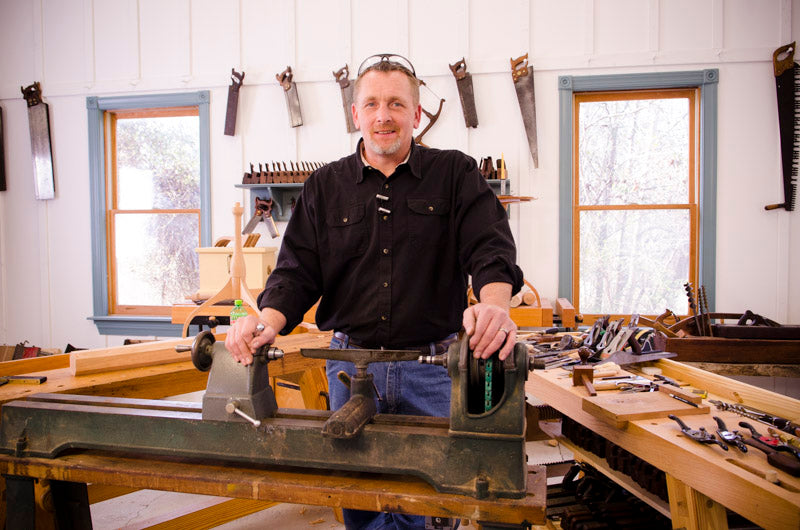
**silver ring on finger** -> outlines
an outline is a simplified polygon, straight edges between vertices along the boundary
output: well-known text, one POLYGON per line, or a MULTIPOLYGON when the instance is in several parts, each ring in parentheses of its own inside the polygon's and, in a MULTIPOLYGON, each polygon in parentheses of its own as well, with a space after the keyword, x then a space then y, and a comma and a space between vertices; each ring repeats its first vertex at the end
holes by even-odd
POLYGON ((504 328, 500 328, 499 331, 501 331, 505 333, 507 336, 510 332, 509 330, 504 328))

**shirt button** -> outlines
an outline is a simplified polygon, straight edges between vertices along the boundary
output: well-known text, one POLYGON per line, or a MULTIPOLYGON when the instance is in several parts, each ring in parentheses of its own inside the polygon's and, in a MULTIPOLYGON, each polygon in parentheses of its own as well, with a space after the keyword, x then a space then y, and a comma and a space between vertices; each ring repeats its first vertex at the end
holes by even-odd
POLYGON ((349 222, 348 221, 348 218, 346 217, 344 217, 342 221, 345 223, 349 222))
POLYGON ((388 189, 387 190, 389 189, 389 184, 384 184, 384 189, 388 189))
POLYGON ((384 321, 388 320, 388 317, 386 315, 382 315, 381 318, 382 321, 384 321))
POLYGON ((384 215, 382 219, 385 221, 388 220, 388 216, 386 215, 384 215))
POLYGON ((431 213, 432 212, 434 211, 434 207, 433 206, 429 206, 428 209, 431 213))
POLYGON ((383 250, 383 254, 389 254, 389 250, 388 248, 384 248, 383 250))
POLYGON ((383 285, 383 287, 388 287, 389 283, 388 282, 384 282, 383 285))

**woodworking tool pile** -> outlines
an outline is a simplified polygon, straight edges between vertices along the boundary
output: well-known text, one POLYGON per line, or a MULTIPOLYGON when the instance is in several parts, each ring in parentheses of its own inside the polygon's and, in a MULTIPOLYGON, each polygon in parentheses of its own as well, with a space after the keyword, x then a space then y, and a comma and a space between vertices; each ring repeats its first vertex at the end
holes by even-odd
POLYGON ((316 170, 327 164, 320 162, 287 162, 276 162, 258 163, 258 170, 252 162, 250 165, 250 172, 245 172, 242 181, 243 184, 298 183, 304 183, 307 178, 316 170))
POLYGON ((571 366, 581 362, 581 352, 589 363, 596 367, 605 364, 614 363, 618 366, 673 356, 663 351, 667 339, 662 332, 637 327, 638 316, 634 314, 629 325, 624 325, 624 319, 611 321, 608 316, 598 319, 587 332, 545 333, 535 333, 520 337, 520 341, 526 344, 537 369, 551 369, 571 366))
MULTIPOLYGON (((705 425, 695 429, 686 424, 682 419, 674 415, 668 417, 676 422, 685 436, 701 444, 716 445, 726 452, 732 446, 742 453, 748 453, 748 446, 758 449, 766 454, 767 462, 772 466, 794 476, 800 476, 800 444, 797 439, 789 436, 775 437, 778 433, 771 430, 772 435, 768 436, 761 433, 750 423, 743 421, 739 421, 739 426, 750 431, 751 436, 747 437, 737 430, 729 430, 723 419, 714 415, 716 436, 707 430, 705 425)), ((734 405, 715 400, 710 400, 718 409, 732 411, 744 416, 753 418, 766 423, 763 418, 768 417, 794 434, 800 434, 800 427, 787 420, 775 417, 762 412, 739 405, 734 405)))
POLYGON ((549 486, 547 496, 547 519, 560 521, 560 528, 564 530, 603 529, 639 529, 643 528, 662 529, 671 528, 670 520, 587 464, 583 463, 575 463, 568 471, 560 484, 549 486))
POLYGON ((650 492, 667 502, 668 498, 665 472, 641 459, 577 422, 567 417, 562 417, 561 434, 579 447, 607 460, 608 464, 611 469, 629 476, 645 490, 650 492))

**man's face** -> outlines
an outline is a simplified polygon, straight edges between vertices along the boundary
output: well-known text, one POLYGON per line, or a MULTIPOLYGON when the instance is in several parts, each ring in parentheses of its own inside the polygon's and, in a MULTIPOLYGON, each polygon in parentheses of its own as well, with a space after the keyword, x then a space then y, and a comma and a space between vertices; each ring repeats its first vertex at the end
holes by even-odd
POLYGON ((354 122, 362 131, 367 157, 386 157, 405 156, 410 145, 413 131, 419 124, 421 116, 421 107, 414 103, 409 78, 400 71, 382 72, 370 71, 360 81, 357 97, 352 108, 354 122))

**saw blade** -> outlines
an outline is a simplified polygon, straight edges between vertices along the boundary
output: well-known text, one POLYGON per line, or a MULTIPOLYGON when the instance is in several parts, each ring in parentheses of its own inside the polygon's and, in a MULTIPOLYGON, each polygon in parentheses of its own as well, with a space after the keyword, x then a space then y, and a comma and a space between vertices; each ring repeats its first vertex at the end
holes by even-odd
POLYGON ((4 160, 4 147, 3 130, 3 126, 2 109, 0 109, 0 191, 6 191, 5 167, 4 160))
POLYGON ((346 124, 347 132, 352 133, 357 132, 358 128, 353 121, 352 111, 354 84, 349 78, 349 68, 347 64, 339 70, 333 73, 334 77, 339 85, 341 93, 342 101, 346 124))
POLYGON ((457 88, 462 107, 466 127, 470 127, 474 128, 478 126, 478 121, 475 103, 473 86, 471 74, 466 71, 466 65, 465 60, 463 57, 461 60, 449 66, 456 80, 457 88))
POLYGON ((28 106, 28 111, 35 190, 35 198, 41 200, 54 199, 54 179, 49 120, 49 106, 41 100, 41 93, 38 82, 21 89, 28 106))
POLYGON ((235 136, 235 129, 238 106, 239 90, 242 84, 245 73, 244 72, 238 73, 232 67, 231 74, 231 84, 228 89, 228 94, 224 133, 226 135, 231 136, 235 136))
POLYGON ((291 66, 288 66, 283 72, 276 74, 276 78, 283 89, 285 95, 290 124, 291 127, 297 127, 303 125, 303 122, 296 83, 292 81, 293 77, 291 66))
POLYGON ((511 58, 512 73, 512 77, 517 95, 528 140, 530 151, 533 159, 534 167, 538 169, 538 146, 536 120, 535 95, 533 73, 533 68, 527 65, 528 54, 526 54, 516 59, 511 58))

